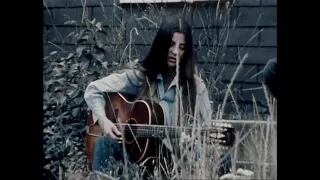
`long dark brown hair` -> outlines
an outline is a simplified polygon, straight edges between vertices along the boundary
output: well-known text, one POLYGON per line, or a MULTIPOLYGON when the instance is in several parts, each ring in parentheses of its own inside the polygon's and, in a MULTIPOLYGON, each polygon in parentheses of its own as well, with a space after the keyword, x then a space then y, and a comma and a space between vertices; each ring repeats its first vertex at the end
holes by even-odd
POLYGON ((144 60, 142 65, 145 70, 145 74, 148 78, 150 82, 154 82, 156 79, 158 74, 166 72, 168 66, 167 62, 169 49, 172 41, 173 34, 177 32, 185 34, 185 40, 186 42, 184 55, 179 62, 179 86, 182 91, 182 99, 184 107, 184 111, 193 116, 196 99, 196 87, 194 78, 195 72, 195 63, 193 45, 193 41, 191 29, 188 23, 183 17, 179 16, 170 16, 164 20, 159 29, 156 35, 148 55, 144 60))

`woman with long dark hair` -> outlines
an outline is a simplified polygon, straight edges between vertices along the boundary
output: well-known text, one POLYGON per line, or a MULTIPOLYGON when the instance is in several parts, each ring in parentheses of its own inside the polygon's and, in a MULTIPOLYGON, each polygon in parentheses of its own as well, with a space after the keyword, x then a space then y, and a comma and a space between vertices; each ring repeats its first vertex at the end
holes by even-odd
POLYGON ((173 16, 164 20, 159 29, 152 44, 149 53, 142 63, 142 69, 128 69, 108 76, 90 83, 86 89, 84 97, 89 108, 93 113, 93 118, 94 122, 99 124, 106 136, 100 137, 95 142, 94 150, 93 171, 102 171, 103 167, 107 164, 106 159, 112 157, 117 160, 123 160, 122 145, 117 142, 121 137, 121 133, 113 123, 106 117, 105 110, 105 100, 103 96, 104 93, 115 92, 135 95, 141 98, 150 98, 157 101, 162 107, 167 120, 166 124, 174 126, 185 122, 184 118, 189 117, 195 117, 196 121, 200 123, 211 121, 211 109, 207 90, 205 85, 201 79, 196 75, 196 69, 194 55, 191 28, 183 17, 173 16), (184 114, 183 118, 178 114, 184 114))

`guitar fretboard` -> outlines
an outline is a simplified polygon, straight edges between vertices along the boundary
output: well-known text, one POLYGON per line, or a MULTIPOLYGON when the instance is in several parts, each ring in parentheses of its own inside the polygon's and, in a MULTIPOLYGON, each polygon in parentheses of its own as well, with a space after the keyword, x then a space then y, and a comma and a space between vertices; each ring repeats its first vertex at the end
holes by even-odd
POLYGON ((116 124, 116 125, 121 131, 121 127, 124 132, 129 132, 134 133, 136 137, 168 137, 166 136, 173 137, 180 137, 180 135, 183 131, 186 134, 199 133, 197 132, 204 133, 209 131, 212 133, 219 132, 223 130, 223 128, 200 128, 182 127, 166 126, 150 125, 130 124, 132 125, 126 124, 116 124))

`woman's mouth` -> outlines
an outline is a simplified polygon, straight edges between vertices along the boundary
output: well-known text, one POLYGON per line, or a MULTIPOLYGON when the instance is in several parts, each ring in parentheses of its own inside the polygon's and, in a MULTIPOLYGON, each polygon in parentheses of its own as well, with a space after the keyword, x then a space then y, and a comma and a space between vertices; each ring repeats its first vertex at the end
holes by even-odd
POLYGON ((169 57, 169 61, 173 63, 176 63, 176 59, 171 57, 169 57))

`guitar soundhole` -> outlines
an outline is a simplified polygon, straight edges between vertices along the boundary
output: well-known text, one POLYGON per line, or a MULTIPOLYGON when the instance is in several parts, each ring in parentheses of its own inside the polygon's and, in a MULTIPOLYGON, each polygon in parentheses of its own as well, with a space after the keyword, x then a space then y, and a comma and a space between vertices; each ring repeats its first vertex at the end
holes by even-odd
POLYGON ((127 124, 124 129, 125 133, 124 132, 124 137, 127 144, 130 144, 134 142, 136 137, 135 138, 137 130, 135 129, 137 129, 135 125, 137 124, 136 120, 132 119, 131 119, 127 121, 127 124), (132 125, 134 126, 131 126, 132 125))

